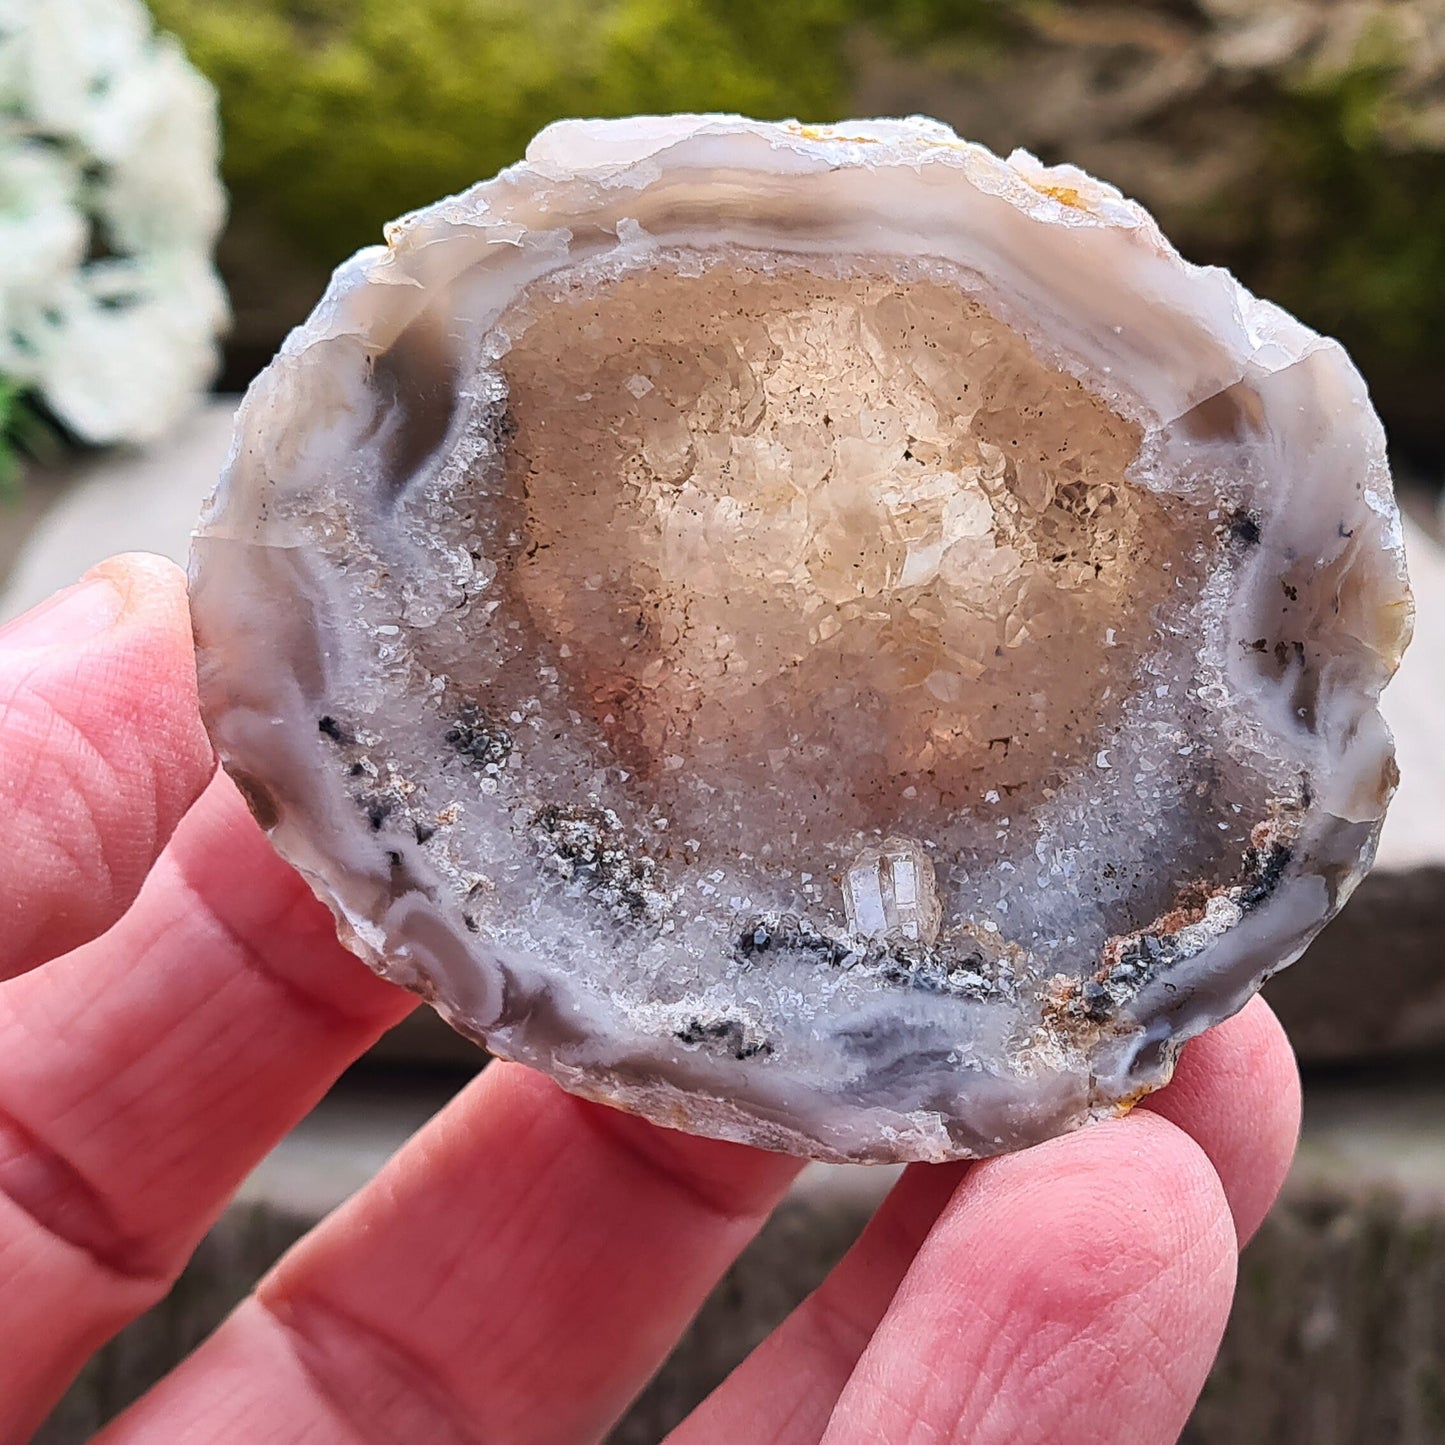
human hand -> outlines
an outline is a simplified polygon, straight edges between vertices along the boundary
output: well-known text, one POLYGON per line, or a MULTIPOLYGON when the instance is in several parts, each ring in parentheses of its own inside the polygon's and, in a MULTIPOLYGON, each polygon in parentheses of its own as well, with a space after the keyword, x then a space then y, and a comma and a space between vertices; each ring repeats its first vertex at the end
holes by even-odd
MULTIPOLYGON (((125 557, 0 633, 0 921, 0 1443, 25 1441, 90 1353, 163 1295, 245 1174, 364 1049, 415 1005, 337 945, 329 914, 272 851, 215 763, 198 718, 183 578, 169 563, 125 557)), ((671 1132, 569 1096, 525 1068, 492 1065, 393 1159, 380 1176, 290 1252, 208 1342, 100 1436, 106 1445, 205 1442, 567 1445, 600 1439, 663 1359, 709 1290, 786 1191, 799 1161, 671 1132)), ((672 1436, 675 1445, 916 1445, 1163 1445, 1178 1436, 1210 1364, 1229 1309, 1237 1248, 1260 1223, 1285 1173, 1298 1126, 1299 1088, 1288 1044, 1259 1000, 1185 1050, 1174 1084, 1128 1116, 987 1164, 911 1167, 833 1276, 672 1436)))

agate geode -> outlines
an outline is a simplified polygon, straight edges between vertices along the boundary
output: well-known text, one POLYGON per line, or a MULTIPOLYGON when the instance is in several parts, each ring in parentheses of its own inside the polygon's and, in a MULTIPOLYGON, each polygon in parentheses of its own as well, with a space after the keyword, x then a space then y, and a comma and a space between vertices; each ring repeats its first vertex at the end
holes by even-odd
POLYGON ((197 537, 192 571, 202 699, 217 749, 275 843, 333 909, 346 944, 495 1052, 539 1066, 572 1090, 696 1131, 833 1159, 937 1159, 1010 1150, 1119 1109, 1167 1080, 1181 1042, 1231 1013, 1310 941, 1368 867, 1396 771, 1377 701, 1409 631, 1409 599, 1381 432, 1358 375, 1338 346, 1171 249, 1143 210, 1077 170, 997 157, 929 121, 862 122, 824 129, 706 116, 556 124, 500 177, 405 220, 349 263, 246 400, 230 465, 197 537))

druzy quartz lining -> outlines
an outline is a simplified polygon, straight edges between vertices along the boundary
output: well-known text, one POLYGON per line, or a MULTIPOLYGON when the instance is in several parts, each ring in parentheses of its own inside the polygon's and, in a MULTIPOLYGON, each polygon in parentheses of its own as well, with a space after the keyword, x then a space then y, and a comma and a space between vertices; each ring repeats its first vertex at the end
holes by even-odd
POLYGON ((929 121, 869 121, 822 129, 703 116, 564 123, 543 131, 520 166, 402 222, 348 265, 245 402, 230 465, 197 536, 191 576, 203 704, 219 752, 277 846, 333 908, 345 943, 495 1052, 542 1067, 569 1088, 695 1131, 838 1160, 940 1159, 1013 1149, 1114 1111, 1167 1080, 1182 1041, 1234 1011, 1336 911, 1369 863, 1395 772, 1377 701, 1409 631, 1409 601, 1380 428, 1344 353, 1222 274, 1185 264, 1139 208, 1077 170, 994 156, 929 121))

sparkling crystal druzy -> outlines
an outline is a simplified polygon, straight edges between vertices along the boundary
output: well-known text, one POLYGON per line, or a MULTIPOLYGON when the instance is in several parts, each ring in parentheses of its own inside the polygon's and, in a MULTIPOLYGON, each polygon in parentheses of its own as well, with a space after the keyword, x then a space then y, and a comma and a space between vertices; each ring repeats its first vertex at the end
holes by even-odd
POLYGON ((517 168, 402 222, 348 265, 245 402, 232 461, 196 540, 192 580, 203 704, 219 753, 278 847, 334 909, 346 944, 494 1051, 541 1067, 570 1089, 697 1131, 835 1159, 937 1159, 1012 1149, 1118 1109, 1167 1080, 1181 1042, 1234 1011, 1337 910, 1369 862, 1396 774, 1376 700, 1405 643, 1410 609, 1380 427, 1343 351, 1217 272, 1185 264, 1136 205, 1076 170, 996 157, 928 121, 866 122, 823 130, 719 116, 554 125, 517 168))

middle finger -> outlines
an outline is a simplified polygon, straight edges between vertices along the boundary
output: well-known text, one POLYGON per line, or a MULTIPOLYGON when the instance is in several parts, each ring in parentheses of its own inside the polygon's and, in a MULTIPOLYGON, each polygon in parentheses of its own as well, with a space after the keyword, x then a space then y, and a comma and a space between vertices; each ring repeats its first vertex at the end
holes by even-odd
POLYGON ((337 944, 329 914, 271 849, 228 780, 218 776, 182 824, 129 913, 104 937, 0 987, 0 1413, 0 1439, 25 1439, 88 1354, 130 1319, 159 1299, 250 1167, 311 1107, 339 1073, 416 1000, 376 978, 337 944))
POLYGON ((265 1440, 271 1445, 320 1439, 505 1441, 510 1445, 575 1445, 601 1438, 659 1366, 718 1278, 759 1228, 799 1168, 799 1160, 671 1131, 572 1097, 521 1065, 495 1064, 397 1156, 376 1180, 296 1247, 202 1349, 104 1433, 105 1445, 198 1438, 265 1440))

